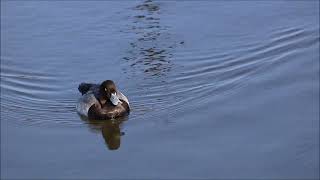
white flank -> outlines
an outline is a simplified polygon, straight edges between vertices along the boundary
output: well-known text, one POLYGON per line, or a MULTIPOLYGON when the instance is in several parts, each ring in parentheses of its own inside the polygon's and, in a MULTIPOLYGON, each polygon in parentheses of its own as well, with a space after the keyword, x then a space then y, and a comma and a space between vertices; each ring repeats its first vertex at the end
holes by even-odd
POLYGON ((85 116, 88 116, 88 111, 90 107, 94 104, 98 102, 93 93, 88 93, 84 95, 80 98, 79 99, 77 104, 76 107, 78 113, 85 116))

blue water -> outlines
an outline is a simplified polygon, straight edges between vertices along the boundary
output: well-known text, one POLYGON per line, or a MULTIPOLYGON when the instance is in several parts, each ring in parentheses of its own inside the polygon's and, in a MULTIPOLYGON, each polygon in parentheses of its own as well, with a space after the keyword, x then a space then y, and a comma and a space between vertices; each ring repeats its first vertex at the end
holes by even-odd
POLYGON ((1 178, 91 178, 139 178, 277 178, 319 178, 319 1, 154 1, 1 1, 1 178), (99 83, 107 79, 113 79, 118 87, 130 100, 132 111, 128 117, 114 121, 88 121, 77 114, 75 106, 80 94, 77 89, 79 82, 99 83))

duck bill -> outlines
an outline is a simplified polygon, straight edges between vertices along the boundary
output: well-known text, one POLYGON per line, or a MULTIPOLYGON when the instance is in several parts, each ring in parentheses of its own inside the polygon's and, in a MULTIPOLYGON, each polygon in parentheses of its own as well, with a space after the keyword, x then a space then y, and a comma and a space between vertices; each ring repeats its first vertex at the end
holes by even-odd
POLYGON ((120 103, 120 100, 116 94, 117 93, 112 93, 110 99, 110 100, 112 103, 112 104, 116 106, 117 105, 120 103))

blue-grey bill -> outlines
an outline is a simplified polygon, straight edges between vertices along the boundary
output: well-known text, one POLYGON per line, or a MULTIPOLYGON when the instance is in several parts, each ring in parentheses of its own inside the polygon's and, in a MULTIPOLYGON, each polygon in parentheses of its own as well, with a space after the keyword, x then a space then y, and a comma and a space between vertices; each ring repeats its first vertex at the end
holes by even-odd
POLYGON ((110 102, 111 100, 112 104, 116 106, 117 105, 120 103, 120 100, 116 94, 117 93, 115 93, 111 94, 110 102))

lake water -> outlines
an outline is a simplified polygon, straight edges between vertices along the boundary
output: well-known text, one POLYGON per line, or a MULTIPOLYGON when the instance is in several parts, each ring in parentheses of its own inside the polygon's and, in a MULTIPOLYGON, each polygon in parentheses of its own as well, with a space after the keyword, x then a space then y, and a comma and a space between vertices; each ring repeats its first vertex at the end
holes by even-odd
POLYGON ((122 178, 313 178, 319 178, 319 1, 149 1, 1 1, 1 178, 103 178, 107 179, 122 178), (112 121, 88 121, 77 114, 75 106, 80 94, 77 89, 79 82, 99 83, 107 79, 114 80, 122 92, 127 95, 131 103, 132 111, 128 117, 112 121))

